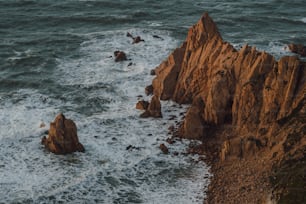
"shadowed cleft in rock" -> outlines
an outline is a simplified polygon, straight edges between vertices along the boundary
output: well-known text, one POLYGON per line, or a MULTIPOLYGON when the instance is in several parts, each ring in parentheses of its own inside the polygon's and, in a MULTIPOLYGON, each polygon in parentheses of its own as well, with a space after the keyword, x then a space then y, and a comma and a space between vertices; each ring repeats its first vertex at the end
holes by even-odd
POLYGON ((56 154, 67 154, 75 152, 85 152, 83 145, 79 142, 77 134, 77 128, 75 124, 72 120, 68 119, 67 120, 63 114, 59 114, 55 119, 54 122, 50 122, 50 127, 48 135, 48 137, 43 137, 41 142, 45 147, 47 149, 51 152, 55 153, 56 154))

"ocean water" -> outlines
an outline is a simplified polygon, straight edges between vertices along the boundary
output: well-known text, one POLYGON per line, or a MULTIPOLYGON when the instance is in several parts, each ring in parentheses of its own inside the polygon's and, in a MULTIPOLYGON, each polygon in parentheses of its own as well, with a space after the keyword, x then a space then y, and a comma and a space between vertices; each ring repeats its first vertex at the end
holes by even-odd
POLYGON ((210 1, 206 0, 141 1, 79 0, 9 1, 0 1, 0 203, 202 203, 209 183, 209 167, 203 163, 198 161, 198 157, 183 154, 191 141, 177 141, 174 145, 169 145, 170 155, 162 154, 158 146, 168 138, 168 127, 174 124, 176 120, 168 120, 175 115, 177 122, 189 106, 182 106, 169 101, 163 102, 163 119, 139 119, 140 112, 134 108, 141 94, 143 99, 149 99, 144 93, 144 87, 151 82, 150 70, 159 65, 185 39, 188 28, 196 22, 204 12, 208 12, 217 24, 224 39, 238 47, 246 43, 271 53, 277 58, 284 55, 291 55, 286 48, 287 43, 306 43, 306 5, 304 0, 279 1, 273 0, 263 1, 231 0, 210 1), (64 156, 55 155, 46 151, 40 144, 41 139, 49 128, 49 124, 60 111, 77 123, 79 141, 85 146, 86 153, 76 153, 64 156), (130 61, 115 63, 111 56, 115 50, 125 50, 130 61), (127 32, 140 36, 146 41, 138 44, 132 44, 131 39, 126 37, 127 32), (134 145, 134 149, 127 150, 128 145, 134 145), (42 123, 47 125, 43 128, 39 128, 42 123), (174 152, 181 153, 175 157, 174 152), (156 34, 161 38, 153 38, 156 34))

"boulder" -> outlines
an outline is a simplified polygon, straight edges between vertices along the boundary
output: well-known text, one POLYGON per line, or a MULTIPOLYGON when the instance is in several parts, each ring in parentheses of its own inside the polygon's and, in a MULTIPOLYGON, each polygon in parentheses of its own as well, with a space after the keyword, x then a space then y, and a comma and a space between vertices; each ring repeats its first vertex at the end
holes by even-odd
POLYGON ((115 58, 115 62, 126 61, 127 59, 126 54, 122 51, 115 51, 114 54, 115 58))
POLYGON ((169 152, 169 151, 166 145, 162 143, 162 145, 161 143, 159 147, 164 154, 168 154, 169 152))
POLYGON ((58 114, 60 115, 57 115, 54 121, 50 123, 50 128, 49 130, 48 137, 44 136, 41 142, 45 147, 47 149, 51 152, 55 153, 56 154, 67 154, 75 152, 84 152, 85 150, 83 146, 79 141, 77 134, 77 128, 75 124, 72 120, 68 119, 67 120, 63 114, 58 114))
POLYGON ((139 36, 135 37, 130 33, 128 32, 126 36, 132 38, 133 40, 133 44, 136 44, 140 42, 144 42, 144 40, 139 36))
POLYGON ((153 96, 146 111, 140 115, 140 117, 145 118, 149 117, 160 118, 162 117, 161 108, 161 104, 159 98, 157 96, 153 96))
POLYGON ((149 85, 145 87, 145 92, 147 96, 152 95, 154 90, 152 85, 149 85))
POLYGON ((149 102, 147 101, 141 100, 139 101, 138 101, 136 105, 136 109, 143 110, 147 110, 149 106, 149 102))

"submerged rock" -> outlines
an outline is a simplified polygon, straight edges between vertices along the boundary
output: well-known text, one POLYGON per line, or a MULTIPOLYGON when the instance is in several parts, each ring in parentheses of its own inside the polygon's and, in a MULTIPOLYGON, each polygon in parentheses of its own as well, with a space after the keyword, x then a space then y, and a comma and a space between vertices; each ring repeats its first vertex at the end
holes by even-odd
POLYGON ((77 128, 75 124, 72 120, 68 119, 67 120, 63 114, 58 114, 60 115, 57 115, 54 121, 50 123, 50 128, 49 130, 48 137, 44 136, 41 142, 45 147, 47 149, 51 152, 55 153, 56 154, 67 154, 78 151, 80 152, 84 152, 85 150, 82 144, 79 142, 77 134, 77 128))

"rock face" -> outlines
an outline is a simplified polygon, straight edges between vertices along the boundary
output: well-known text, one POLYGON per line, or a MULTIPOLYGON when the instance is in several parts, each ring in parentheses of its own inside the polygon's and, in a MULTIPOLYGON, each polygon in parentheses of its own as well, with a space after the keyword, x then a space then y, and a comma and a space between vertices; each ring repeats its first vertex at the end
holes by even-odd
MULTIPOLYGON (((190 28, 186 40, 163 62, 155 70, 156 76, 153 80, 153 100, 173 100, 177 102, 191 105, 178 132, 181 137, 202 140, 217 146, 221 162, 230 159, 254 158, 261 154, 270 155, 272 149, 282 155, 287 155, 282 145, 290 135, 288 128, 278 132, 282 127, 295 118, 300 119, 301 111, 305 107, 306 95, 306 63, 302 61, 296 56, 284 56, 278 61, 271 55, 265 52, 257 51, 255 47, 245 46, 238 50, 223 40, 213 20, 206 13, 195 26, 190 28)), ((303 149, 305 156, 306 146, 306 141, 298 137, 299 142, 295 142, 291 154, 303 149)), ((297 135, 305 135, 305 126, 306 122, 304 117, 304 123, 298 123, 303 127, 298 129, 297 135)), ((279 162, 286 157, 278 157, 279 162)))
POLYGON ((306 75, 305 62, 300 61, 298 57, 294 56, 285 56, 278 61, 271 55, 265 52, 257 51, 255 47, 251 47, 246 44, 242 49, 237 50, 231 45, 222 39, 215 24, 209 16, 205 14, 196 25, 189 30, 187 38, 180 48, 176 49, 160 66, 155 69, 156 77, 153 81, 153 85, 154 95, 163 100, 171 99, 179 103, 188 103, 192 104, 186 116, 181 132, 183 137, 194 138, 200 139, 206 136, 207 128, 228 124, 232 125, 240 134, 246 134, 252 132, 259 137, 263 135, 258 131, 264 129, 268 129, 273 122, 289 116, 292 112, 305 97, 306 83, 306 75), (195 128, 191 128, 186 123, 195 124, 191 120, 198 121, 196 133, 195 128))
POLYGON ((289 44, 288 46, 291 52, 301 55, 302 57, 306 57, 306 46, 305 46, 301 44, 289 44))
POLYGON ((50 123, 50 127, 48 137, 43 137, 42 140, 42 144, 50 151, 56 154, 67 154, 78 151, 80 152, 84 152, 85 150, 82 144, 79 142, 77 134, 77 128, 75 124, 72 120, 68 119, 67 120, 63 114, 58 114, 60 115, 57 115, 54 121, 50 123))

